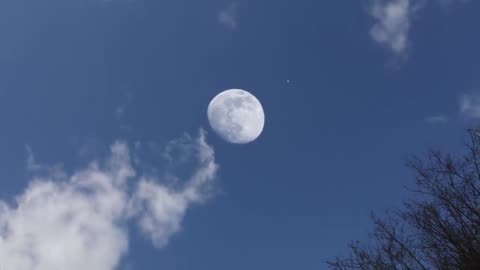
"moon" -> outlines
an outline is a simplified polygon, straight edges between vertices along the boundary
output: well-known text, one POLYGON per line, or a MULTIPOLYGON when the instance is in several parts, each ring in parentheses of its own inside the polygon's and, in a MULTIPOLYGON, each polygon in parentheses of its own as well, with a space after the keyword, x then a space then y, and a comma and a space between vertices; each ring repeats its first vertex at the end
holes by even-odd
POLYGON ((259 100, 253 95, 245 90, 237 89, 230 89, 222 92, 213 98, 208 107, 208 120, 213 130, 221 137, 228 142, 238 144, 245 144, 253 141, 259 137, 262 132, 264 127, 265 119, 263 108, 259 100))

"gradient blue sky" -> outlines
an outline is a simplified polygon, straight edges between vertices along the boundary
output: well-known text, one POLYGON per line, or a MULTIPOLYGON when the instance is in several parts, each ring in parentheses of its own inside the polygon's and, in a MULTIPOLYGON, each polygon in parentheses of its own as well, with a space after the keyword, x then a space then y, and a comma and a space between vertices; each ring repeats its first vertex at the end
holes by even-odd
MULTIPOLYGON (((240 0, 234 2, 222 0, 195 1, 191 0, 5 0, 0 3, 0 198, 14 207, 13 197, 23 193, 32 177, 26 167, 29 147, 40 164, 62 164, 66 171, 76 171, 91 160, 103 157, 112 143, 120 138, 133 147, 137 141, 147 145, 163 145, 185 133, 196 135, 200 127, 207 131, 206 140, 214 149, 220 169, 215 181, 215 194, 207 202, 192 206, 181 223, 183 228, 172 236, 168 245, 158 249, 133 226, 128 228, 130 238, 129 249, 118 269, 224 270, 257 269, 326 269, 323 261, 345 252, 349 240, 363 239, 370 228, 368 213, 399 205, 406 193, 402 187, 413 182, 412 174, 403 166, 408 155, 421 153, 429 146, 454 149, 461 144, 463 129, 480 118, 480 37, 478 33, 480 1, 392 0, 388 1, 240 0), (217 93, 228 88, 241 88, 250 91, 262 102, 266 115, 265 131, 255 142, 245 145, 232 145, 223 141, 210 130, 206 116, 207 104, 217 93)), ((144 162, 153 166, 164 166, 152 156, 144 162)))

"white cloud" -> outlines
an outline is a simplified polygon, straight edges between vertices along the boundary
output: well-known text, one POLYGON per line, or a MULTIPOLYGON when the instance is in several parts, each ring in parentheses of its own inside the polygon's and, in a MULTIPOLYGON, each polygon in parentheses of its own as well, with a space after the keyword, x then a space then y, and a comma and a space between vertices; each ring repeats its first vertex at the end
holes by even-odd
POLYGON ((222 10, 218 12, 217 17, 219 23, 231 29, 233 29, 237 28, 238 24, 237 12, 238 6, 235 2, 229 5, 229 6, 222 10))
POLYGON ((183 161, 191 160, 193 154, 197 163, 196 168, 190 176, 188 182, 181 186, 180 190, 170 188, 163 185, 158 185, 153 179, 141 179, 132 199, 132 207, 133 213, 139 217, 139 224, 143 232, 149 236, 156 247, 162 247, 167 244, 170 235, 178 231, 180 227, 180 223, 189 205, 201 202, 208 197, 210 188, 217 172, 218 166, 215 162, 213 149, 205 142, 203 131, 199 138, 195 140, 195 144, 189 143, 191 139, 187 136, 181 140, 173 141, 173 145, 169 144, 167 148, 167 156, 172 157, 170 152, 180 150, 183 161), (161 231, 156 228, 163 228, 161 231), (178 148, 174 150, 171 148, 178 148))
POLYGON ((370 31, 370 35, 375 41, 391 50, 396 54, 402 54, 407 50, 409 42, 408 34, 410 29, 412 12, 413 12, 411 0, 390 0, 386 1, 382 0, 373 0, 370 13, 376 21, 370 31))
MULTIPOLYGON (((429 1, 425 0, 370 0, 371 4, 369 10, 370 15, 374 18, 375 22, 370 31, 370 35, 373 40, 392 51, 396 56, 404 56, 408 50, 411 42, 409 36, 413 20, 419 10, 426 6, 429 1)), ((442 6, 447 7, 455 3, 466 3, 470 0, 437 0, 433 2, 442 6)))
POLYGON ((82 269, 99 270, 112 270, 118 267, 122 257, 128 252, 128 225, 137 220, 140 228, 152 241, 156 247, 164 247, 171 235, 180 230, 181 222, 189 206, 202 201, 209 197, 209 189, 219 166, 215 163, 213 150, 205 141, 205 136, 202 131, 197 139, 185 138, 182 143, 190 145, 188 152, 184 153, 195 160, 192 176, 175 186, 170 186, 153 178, 145 179, 132 165, 128 145, 122 142, 116 142, 111 148, 111 156, 103 162, 94 161, 87 168, 78 170, 68 176, 64 173, 65 178, 57 179, 57 174, 34 178, 24 193, 17 197, 14 205, 0 200, 0 269, 31 270, 78 270, 82 269))
POLYGON ((465 94, 460 97, 460 112, 463 117, 470 119, 480 119, 480 94, 476 93, 471 93, 473 94, 465 94))

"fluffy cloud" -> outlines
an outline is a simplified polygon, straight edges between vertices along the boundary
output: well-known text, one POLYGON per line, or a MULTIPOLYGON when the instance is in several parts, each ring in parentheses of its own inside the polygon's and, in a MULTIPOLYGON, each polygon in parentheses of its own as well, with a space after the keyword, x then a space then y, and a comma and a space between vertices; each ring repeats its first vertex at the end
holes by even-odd
MULTIPOLYGON (((197 138, 184 137, 181 141, 182 156, 189 159, 193 168, 191 176, 176 183, 167 183, 155 178, 142 176, 132 164, 128 146, 122 142, 116 142, 111 148, 111 156, 102 162, 94 161, 86 168, 76 171, 69 176, 65 173, 34 178, 24 193, 18 196, 13 205, 0 200, 0 269, 31 270, 78 270, 82 269, 99 270, 116 270, 122 258, 128 251, 128 226, 136 222, 140 228, 152 241, 156 247, 162 247, 167 244, 169 237, 180 229, 182 219, 190 206, 206 199, 218 168, 215 162, 213 149, 206 143, 203 131, 197 138)), ((169 146, 175 147, 176 142, 169 146)))
POLYGON ((470 119, 480 119, 480 94, 476 93, 471 93, 473 94, 465 94, 460 97, 460 112, 463 117, 470 119))
POLYGON ((376 21, 370 31, 370 35, 375 41, 391 50, 396 54, 401 54, 405 52, 408 47, 409 41, 408 36, 410 28, 412 12, 413 12, 411 0, 391 0, 387 1, 381 0, 374 0, 370 9, 370 12, 376 21))
POLYGON ((201 137, 193 144, 190 143, 191 138, 187 136, 168 145, 166 155, 171 161, 175 158, 178 158, 180 162, 190 162, 192 153, 195 153, 195 169, 189 177, 188 182, 180 184, 180 187, 175 188, 157 184, 155 179, 141 179, 131 201, 132 203, 131 213, 139 218, 139 224, 143 232, 150 236, 153 243, 156 247, 162 247, 167 244, 170 235, 178 231, 180 227, 180 223, 188 207, 193 203, 199 203, 209 197, 212 182, 215 178, 218 166, 215 162, 213 149, 207 144, 202 133, 201 137), (162 231, 157 229, 162 227, 162 231))
POLYGON ((238 24, 237 13, 237 4, 233 3, 226 8, 217 13, 217 18, 219 23, 231 29, 233 29, 237 28, 238 24))
MULTIPOLYGON (((370 31, 370 35, 373 40, 392 51, 396 56, 403 56, 408 49, 410 44, 409 35, 414 17, 419 10, 426 6, 429 1, 423 0, 370 0, 371 4, 369 8, 370 15, 374 18, 375 22, 370 31)), ((438 4, 444 7, 448 7, 457 3, 466 3, 470 0, 437 0, 431 2, 438 4)))

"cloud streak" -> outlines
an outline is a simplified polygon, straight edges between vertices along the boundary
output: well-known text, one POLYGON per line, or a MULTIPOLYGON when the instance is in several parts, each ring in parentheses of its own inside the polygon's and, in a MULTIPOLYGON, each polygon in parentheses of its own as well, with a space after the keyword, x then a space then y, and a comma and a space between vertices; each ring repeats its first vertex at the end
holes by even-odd
POLYGON ((447 116, 443 115, 433 115, 435 116, 431 116, 427 117, 424 119, 426 123, 433 124, 444 124, 448 123, 449 119, 447 116))
POLYGON ((180 229, 182 220, 190 206, 207 199, 218 169, 212 147, 206 143, 204 133, 200 132, 198 138, 182 137, 182 144, 189 146, 181 148, 184 156, 188 157, 194 164, 191 175, 174 186, 170 185, 155 177, 146 177, 133 167, 129 146, 123 142, 117 142, 112 145, 110 156, 104 161, 92 161, 88 167, 77 170, 69 175, 57 174, 34 178, 24 192, 17 197, 14 205, 0 200, 0 269, 35 270, 67 269, 72 270, 88 269, 93 270, 116 270, 121 260, 128 251, 128 227, 135 222, 156 247, 164 247, 172 235, 180 229))

